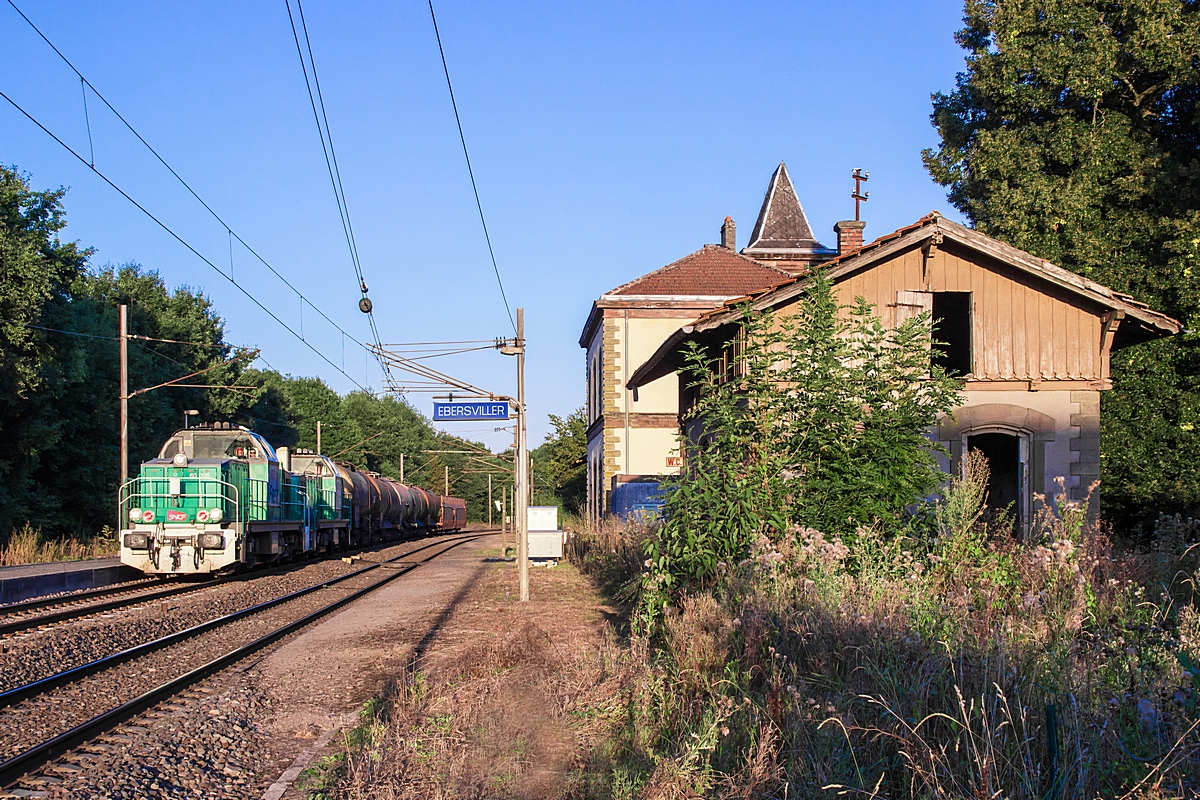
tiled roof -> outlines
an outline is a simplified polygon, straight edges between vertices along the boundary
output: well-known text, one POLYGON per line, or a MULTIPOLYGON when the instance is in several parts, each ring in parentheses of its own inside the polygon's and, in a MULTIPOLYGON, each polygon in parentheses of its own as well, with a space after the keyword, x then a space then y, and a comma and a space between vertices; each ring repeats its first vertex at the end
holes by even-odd
POLYGON ((796 193, 785 165, 782 161, 772 176, 757 221, 751 234, 750 241, 744 252, 749 254, 777 251, 799 251, 825 253, 831 252, 817 241, 796 193))
POLYGON ((610 291, 607 296, 722 297, 739 297, 759 292, 791 280, 792 274, 762 264, 719 245, 705 245, 702 249, 610 291))

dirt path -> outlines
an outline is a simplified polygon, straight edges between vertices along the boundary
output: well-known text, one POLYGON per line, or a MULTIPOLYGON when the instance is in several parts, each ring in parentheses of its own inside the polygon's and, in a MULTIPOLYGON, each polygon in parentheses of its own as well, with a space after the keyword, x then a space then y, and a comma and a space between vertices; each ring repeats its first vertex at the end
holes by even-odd
POLYGON ((603 682, 612 648, 606 609, 586 579, 568 565, 532 570, 530 604, 519 604, 515 565, 499 560, 499 540, 495 536, 461 547, 397 581, 279 648, 252 669, 268 713, 256 722, 259 746, 256 787, 274 784, 265 797, 303 798, 306 794, 292 784, 311 787, 335 781, 365 797, 493 796, 543 798, 561 796, 568 788, 574 768, 590 749, 587 724, 572 712, 579 697, 603 682), (361 713, 365 701, 382 697, 373 724, 353 730, 373 715, 361 713), (364 748, 375 756, 345 760, 344 755, 364 748))

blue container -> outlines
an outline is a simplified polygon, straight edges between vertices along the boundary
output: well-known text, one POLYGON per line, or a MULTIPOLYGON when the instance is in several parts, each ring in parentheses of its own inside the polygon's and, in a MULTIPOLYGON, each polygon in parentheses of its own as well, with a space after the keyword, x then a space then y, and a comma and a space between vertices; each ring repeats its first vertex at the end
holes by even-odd
POLYGON ((660 491, 660 482, 647 480, 622 483, 616 485, 611 495, 610 506, 611 513, 622 519, 635 519, 651 517, 661 518, 665 498, 660 491))

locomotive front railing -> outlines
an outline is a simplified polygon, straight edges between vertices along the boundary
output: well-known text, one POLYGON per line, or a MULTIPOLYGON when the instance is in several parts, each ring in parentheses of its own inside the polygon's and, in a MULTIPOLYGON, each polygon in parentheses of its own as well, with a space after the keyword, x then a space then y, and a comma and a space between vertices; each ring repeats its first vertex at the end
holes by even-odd
POLYGON ((130 509, 138 508, 154 512, 154 522, 192 522, 198 511, 220 508, 223 521, 240 523, 269 520, 278 516, 312 526, 320 511, 309 503, 306 487, 284 484, 280 505, 272 507, 268 502, 268 485, 266 481, 250 479, 245 481, 246 493, 244 497, 236 484, 210 477, 175 477, 139 476, 129 480, 120 488, 118 498, 118 514, 121 527, 146 520, 129 520, 130 509), (173 510, 184 511, 188 516, 182 520, 171 520, 164 516, 173 510))
POLYGON ((176 509, 187 512, 193 517, 200 510, 210 511, 214 508, 220 508, 223 520, 233 522, 245 522, 244 508, 240 500, 238 487, 234 484, 216 478, 206 477, 191 477, 175 478, 151 476, 140 476, 129 480, 121 486, 118 498, 118 511, 120 526, 144 520, 130 520, 128 516, 130 509, 141 508, 155 513, 155 522, 168 521, 158 519, 158 512, 176 509), (172 491, 173 485, 177 480, 179 491, 172 491), (195 502, 195 508, 190 507, 190 502, 195 502))

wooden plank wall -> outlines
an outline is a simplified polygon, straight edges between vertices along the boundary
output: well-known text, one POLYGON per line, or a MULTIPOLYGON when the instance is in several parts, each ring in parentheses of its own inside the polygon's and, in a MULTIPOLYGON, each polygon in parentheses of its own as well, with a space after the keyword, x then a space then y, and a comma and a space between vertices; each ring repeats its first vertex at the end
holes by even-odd
POLYGON ((837 293, 841 303, 850 305, 858 295, 874 305, 885 324, 894 325, 897 291, 968 292, 973 293, 974 379, 1003 381, 1058 380, 1100 380, 1101 321, 1098 313, 1077 305, 1068 294, 1019 273, 1004 274, 1001 266, 989 267, 985 256, 964 250, 958 252, 937 248, 922 273, 922 263, 926 257, 920 249, 910 250, 838 283, 837 293))

